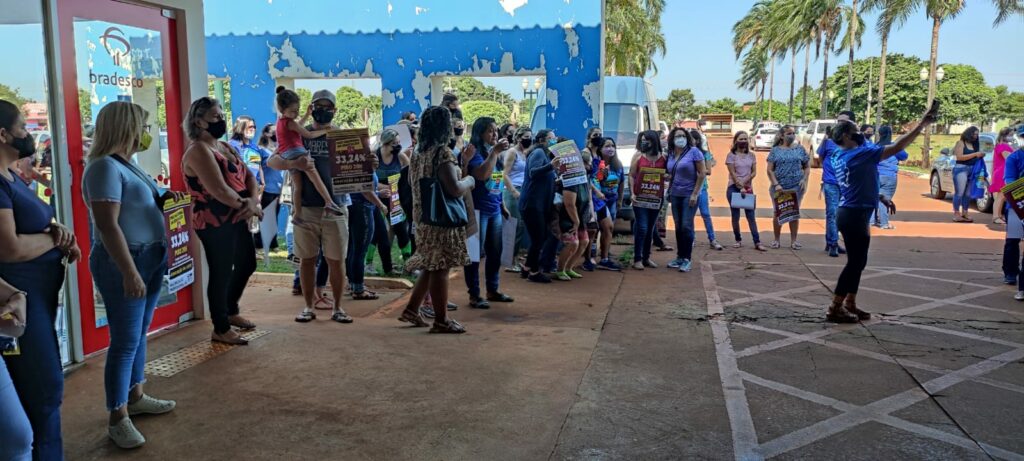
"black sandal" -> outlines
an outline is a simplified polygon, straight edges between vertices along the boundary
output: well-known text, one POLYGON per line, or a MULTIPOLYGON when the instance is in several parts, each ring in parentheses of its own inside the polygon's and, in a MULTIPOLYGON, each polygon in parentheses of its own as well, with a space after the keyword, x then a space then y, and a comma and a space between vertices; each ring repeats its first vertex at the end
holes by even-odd
POLYGON ((470 301, 470 307, 476 309, 489 309, 490 305, 489 302, 480 298, 475 298, 470 301))
POLYGON ((295 317, 295 321, 301 323, 307 323, 312 321, 316 319, 316 313, 311 310, 306 310, 304 309, 299 315, 295 317))
POLYGON ((493 293, 488 293, 487 298, 488 301, 504 303, 510 303, 515 302, 513 298, 505 294, 498 292, 493 293))
POLYGON ((861 310, 854 305, 846 304, 842 307, 848 312, 856 316, 859 321, 865 321, 871 319, 871 313, 861 310))
POLYGON ((406 309, 398 319, 400 321, 405 323, 409 323, 414 328, 419 328, 426 327, 430 326, 422 317, 419 312, 414 312, 406 309))
POLYGON ((354 320, 343 311, 336 311, 331 315, 331 320, 339 323, 348 324, 353 323, 354 320))
POLYGON ((826 321, 839 324, 847 324, 858 323, 858 318, 856 315, 852 314, 842 307, 834 308, 830 307, 827 312, 826 317, 826 321))
POLYGON ((433 334, 461 334, 466 332, 465 328, 455 320, 448 320, 444 323, 435 321, 429 332, 433 334))
POLYGON ((353 300, 375 300, 379 299, 379 295, 374 292, 368 290, 364 290, 364 291, 352 294, 353 300))

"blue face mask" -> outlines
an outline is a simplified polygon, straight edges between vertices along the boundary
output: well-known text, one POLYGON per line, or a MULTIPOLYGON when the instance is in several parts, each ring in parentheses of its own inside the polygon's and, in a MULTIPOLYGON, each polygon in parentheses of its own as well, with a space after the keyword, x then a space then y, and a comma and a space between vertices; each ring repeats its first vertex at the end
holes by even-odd
POLYGON ((557 139, 549 139, 548 141, 548 145, 551 146, 553 146, 557 144, 557 139))

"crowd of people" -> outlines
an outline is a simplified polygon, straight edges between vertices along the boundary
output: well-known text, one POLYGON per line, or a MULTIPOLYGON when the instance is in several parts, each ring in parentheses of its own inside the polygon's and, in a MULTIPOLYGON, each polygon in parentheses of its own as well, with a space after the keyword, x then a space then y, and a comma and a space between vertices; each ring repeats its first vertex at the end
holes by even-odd
MULTIPOLYGON (((708 180, 716 161, 701 130, 676 127, 663 138, 658 131, 641 132, 628 169, 618 155, 616 140, 592 126, 579 150, 587 180, 572 185, 562 184, 563 158, 552 149, 566 139, 547 129, 532 132, 528 126, 500 125, 487 116, 474 120, 468 134, 458 98, 451 94, 419 116, 408 112, 400 122, 412 142, 405 147, 397 129, 383 129, 366 160, 373 165, 373 192, 333 194, 327 132, 334 129, 335 97, 331 91, 316 91, 302 118, 296 93, 280 87, 276 99, 280 119, 259 129, 252 117, 237 117, 230 135, 222 105, 211 97, 197 99, 182 122, 189 142, 181 163, 187 191, 166 191, 132 161, 135 153, 148 149, 150 114, 131 102, 112 102, 101 108, 81 185, 92 222, 89 267, 107 310, 110 339, 104 374, 109 437, 121 448, 140 447, 146 440, 130 420, 135 415, 169 413, 176 402, 156 398, 144 392, 147 333, 168 265, 162 208, 165 201, 192 196, 192 223, 207 256, 209 279, 205 285, 213 327, 211 340, 232 345, 246 345, 243 333, 256 325, 240 314, 239 301, 256 265, 256 244, 249 222, 270 212, 274 217, 291 183, 287 247, 298 267, 294 292, 305 302, 294 320, 304 324, 317 319, 317 309, 330 310, 332 322, 353 323, 342 306, 346 283, 353 301, 378 298, 365 284, 370 248, 375 247, 385 273, 396 270, 390 254, 397 238, 405 270, 418 278, 399 320, 441 335, 467 331, 450 313, 459 307, 449 301, 451 270, 462 267, 470 308, 489 309, 491 303, 515 302, 501 290, 501 272, 515 273, 534 283, 570 282, 594 270, 622 271, 611 249, 615 223, 629 193, 636 198, 653 170, 664 192, 642 208, 633 203, 632 269, 656 269, 651 250, 676 251, 667 267, 686 273, 693 268, 696 213, 701 212, 712 250, 722 250, 710 220, 708 180), (667 246, 658 235, 658 219, 665 214, 673 219, 677 249, 667 246), (395 204, 405 211, 397 221, 390 218, 395 204), (482 261, 485 287, 479 287, 482 261)), ((0 339, 17 338, 20 353, 0 360, 0 413, 13 416, 0 421, 0 455, 14 459, 61 459, 60 409, 64 380, 53 326, 65 265, 82 257, 74 232, 55 221, 53 210, 15 176, 14 164, 35 154, 21 114, 13 104, 0 100, 0 315, 0 339)), ((843 112, 816 154, 823 162, 822 190, 826 204, 825 250, 831 256, 849 253, 825 316, 828 321, 846 323, 871 318, 855 304, 861 274, 867 263, 871 224, 889 230, 899 161, 906 158, 905 148, 936 118, 932 107, 908 134, 893 141, 891 127, 878 126, 878 143, 871 142, 875 126, 856 126, 853 113, 843 112)), ((729 181, 726 191, 736 249, 743 247, 739 216, 744 213, 755 250, 779 249, 782 226, 776 218, 770 245, 761 244, 753 207, 731 206, 751 193, 760 168, 747 132, 736 132, 725 160, 729 181)), ((795 128, 787 125, 780 130, 765 164, 770 197, 782 191, 794 191, 799 203, 808 189, 810 156, 795 139, 795 128)), ((1024 176, 1024 150, 1008 149, 1011 133, 1002 132, 996 173, 1008 183, 1024 176)), ((1008 282, 1021 283, 1017 299, 1024 299, 1024 278, 1017 263, 1021 235, 1007 235, 1004 269, 1008 282)), ((977 150, 976 136, 966 132, 956 156, 968 161, 977 150)), ((789 248, 800 251, 798 221, 791 221, 789 248)), ((1014 212, 1006 218, 1021 228, 1014 212)))

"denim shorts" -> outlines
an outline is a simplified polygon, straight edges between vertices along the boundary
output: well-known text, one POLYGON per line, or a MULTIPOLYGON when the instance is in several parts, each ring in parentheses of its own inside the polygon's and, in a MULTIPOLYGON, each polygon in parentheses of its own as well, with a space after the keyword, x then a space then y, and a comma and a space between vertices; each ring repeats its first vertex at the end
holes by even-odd
POLYGON ((295 147, 284 151, 280 154, 284 159, 289 160, 294 160, 302 157, 308 155, 310 155, 308 151, 305 147, 295 147))

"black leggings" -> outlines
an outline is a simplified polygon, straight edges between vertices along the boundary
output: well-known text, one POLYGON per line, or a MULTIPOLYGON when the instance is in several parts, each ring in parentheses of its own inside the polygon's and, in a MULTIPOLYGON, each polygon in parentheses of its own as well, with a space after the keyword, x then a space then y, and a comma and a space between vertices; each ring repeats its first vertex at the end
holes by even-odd
POLYGON ((530 209, 520 210, 523 221, 524 220, 530 243, 527 253, 526 265, 532 272, 539 272, 541 269, 540 260, 541 252, 550 234, 548 223, 545 211, 530 209))
MULTIPOLYGON (((375 209, 374 212, 374 234, 372 243, 377 247, 377 251, 380 256, 384 273, 389 273, 393 272, 393 264, 391 251, 392 243, 391 232, 393 232, 398 241, 399 248, 403 250, 403 256, 408 257, 405 253, 407 245, 410 245, 410 222, 408 218, 397 224, 389 226, 390 217, 385 218, 384 214, 375 209)), ((390 210, 390 201, 384 198, 384 202, 390 210)))
POLYGON ((867 264, 868 254, 870 243, 870 218, 874 209, 868 208, 846 208, 842 207, 838 209, 837 220, 837 226, 846 245, 847 255, 847 263, 840 275, 835 290, 835 295, 844 296, 857 293, 862 273, 867 264))
POLYGON ((228 317, 239 314, 239 301, 250 277, 256 269, 256 261, 253 240, 246 220, 238 223, 203 229, 195 231, 203 244, 209 268, 209 279, 207 291, 210 313, 216 333, 222 334, 230 330, 228 317))

